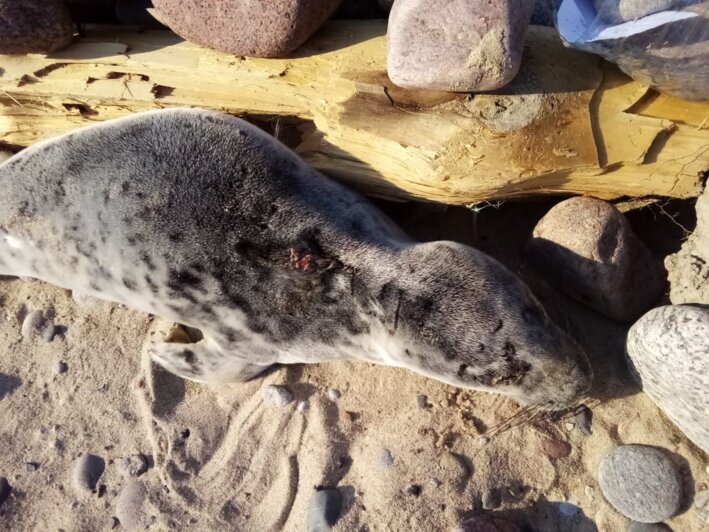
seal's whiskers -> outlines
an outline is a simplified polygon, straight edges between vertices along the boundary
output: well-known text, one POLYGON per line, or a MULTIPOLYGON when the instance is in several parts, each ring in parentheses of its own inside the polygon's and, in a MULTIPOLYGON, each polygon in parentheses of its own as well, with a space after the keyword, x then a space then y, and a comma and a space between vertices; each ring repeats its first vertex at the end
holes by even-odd
POLYGON ((523 408, 508 418, 490 428, 486 434, 487 437, 493 437, 512 428, 522 425, 529 422, 543 412, 543 405, 531 405, 523 408))

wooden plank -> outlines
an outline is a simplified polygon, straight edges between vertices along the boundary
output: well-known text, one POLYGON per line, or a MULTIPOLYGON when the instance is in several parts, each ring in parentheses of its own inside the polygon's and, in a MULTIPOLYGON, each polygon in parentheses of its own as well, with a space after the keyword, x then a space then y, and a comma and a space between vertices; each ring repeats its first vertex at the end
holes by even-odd
POLYGON ((695 115, 709 115, 709 104, 688 103, 652 93, 593 56, 564 48, 552 28, 531 28, 520 75, 511 85, 489 94, 460 94, 403 90, 392 85, 386 75, 385 23, 378 21, 332 21, 293 57, 278 59, 243 58, 208 50, 184 41, 168 31, 135 32, 105 28, 90 28, 85 37, 66 49, 49 56, 0 56, 0 142, 22 146, 92 123, 144 110, 177 106, 197 106, 225 111, 241 116, 283 122, 293 133, 286 142, 313 166, 372 195, 393 198, 415 198, 458 204, 539 194, 589 194, 604 198, 657 196, 688 197, 699 195, 709 163, 709 125, 695 115))

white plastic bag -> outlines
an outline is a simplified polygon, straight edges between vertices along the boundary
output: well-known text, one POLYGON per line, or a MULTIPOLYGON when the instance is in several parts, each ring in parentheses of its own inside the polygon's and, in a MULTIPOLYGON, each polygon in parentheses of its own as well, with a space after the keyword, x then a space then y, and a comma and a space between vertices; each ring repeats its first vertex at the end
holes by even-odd
POLYGON ((563 0, 556 14, 556 25, 563 39, 568 46, 597 54, 616 64, 625 72, 636 80, 665 92, 688 99, 709 100, 709 0, 563 0), (651 12, 669 6, 676 8, 651 12), (632 19, 633 15, 641 18, 632 19))

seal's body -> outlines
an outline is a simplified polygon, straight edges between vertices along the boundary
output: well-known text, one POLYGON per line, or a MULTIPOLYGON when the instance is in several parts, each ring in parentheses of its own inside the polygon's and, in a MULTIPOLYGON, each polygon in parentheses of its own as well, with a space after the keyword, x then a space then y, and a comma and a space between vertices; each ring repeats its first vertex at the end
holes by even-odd
POLYGON ((406 368, 460 387, 499 391, 526 403, 565 406, 589 388, 591 372, 583 351, 549 320, 525 285, 496 261, 469 247, 450 242, 415 243, 364 198, 331 181, 308 166, 280 143, 246 122, 227 115, 197 110, 167 110, 145 113, 93 126, 31 147, 0 165, 0 274, 35 277, 89 295, 111 300, 200 329, 205 338, 194 344, 159 344, 152 353, 156 361, 180 376, 204 382, 249 379, 274 363, 309 363, 340 359, 358 359, 406 368))

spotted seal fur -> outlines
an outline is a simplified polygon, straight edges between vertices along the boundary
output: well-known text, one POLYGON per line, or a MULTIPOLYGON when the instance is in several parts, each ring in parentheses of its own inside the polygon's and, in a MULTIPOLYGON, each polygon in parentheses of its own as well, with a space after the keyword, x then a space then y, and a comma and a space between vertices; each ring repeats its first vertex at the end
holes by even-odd
POLYGON ((342 359, 361 360, 405 368, 459 387, 500 392, 527 404, 566 405, 587 391, 592 374, 581 348, 552 322, 525 285, 502 265, 475 249, 453 242, 416 243, 364 198, 318 173, 272 137, 241 119, 209 111, 178 109, 147 112, 95 125, 28 148, 0 165, 0 274, 33 277, 89 295, 120 303, 200 329, 205 337, 195 344, 158 344, 151 353, 156 361, 181 377, 206 382, 250 379, 274 363, 312 363, 342 359))

